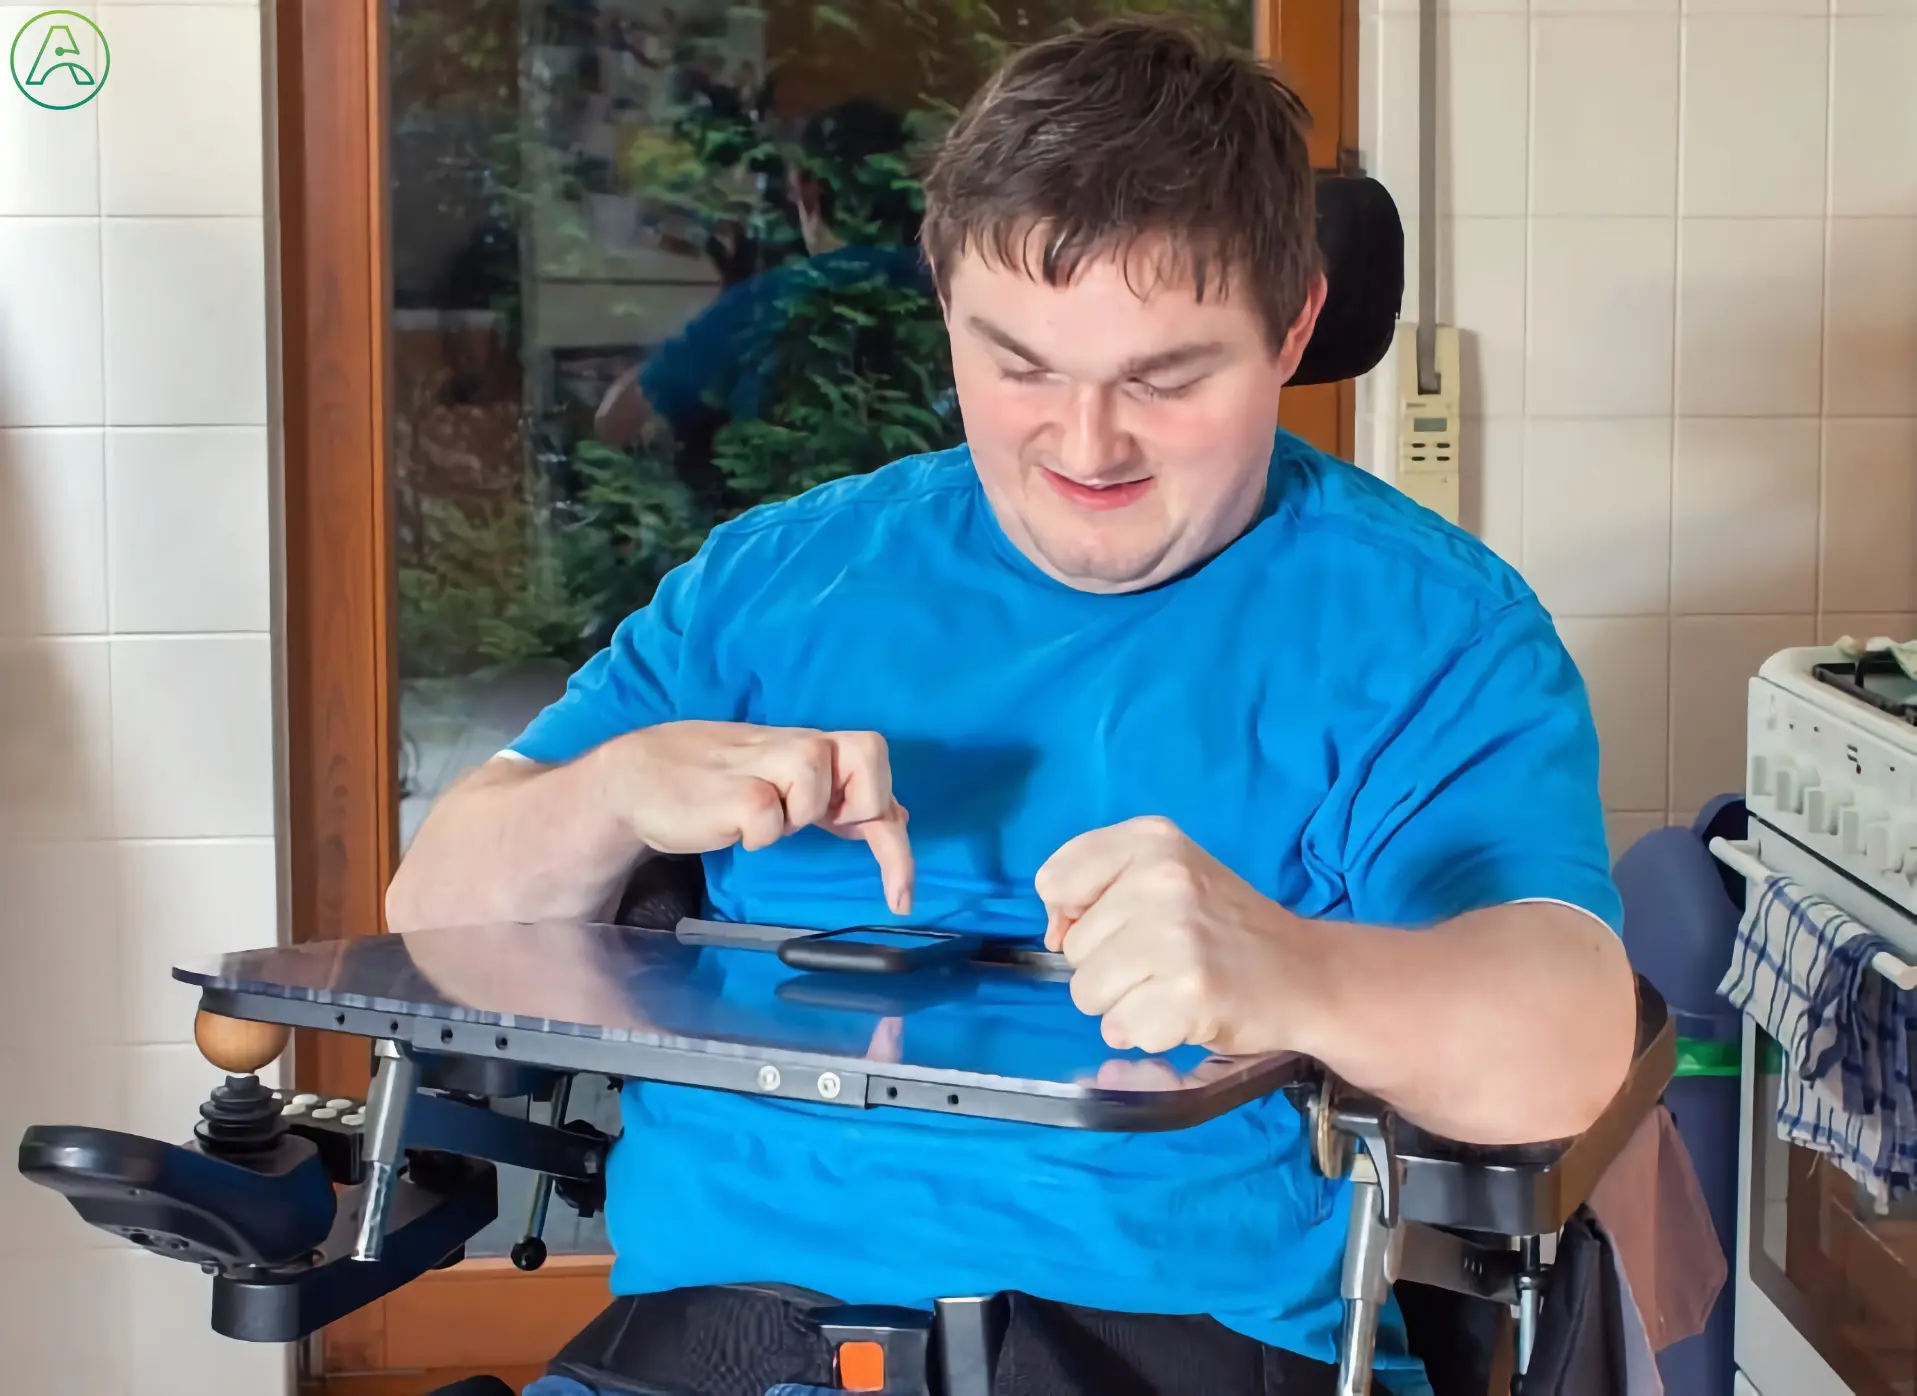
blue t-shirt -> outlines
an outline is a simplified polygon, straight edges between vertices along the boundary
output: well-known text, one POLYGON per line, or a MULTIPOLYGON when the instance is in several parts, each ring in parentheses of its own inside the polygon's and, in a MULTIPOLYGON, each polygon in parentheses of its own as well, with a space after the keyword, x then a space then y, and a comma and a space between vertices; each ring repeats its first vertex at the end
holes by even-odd
MULTIPOLYGON (((625 731, 676 718, 877 731, 886 737, 918 864, 913 922, 1031 937, 1044 929, 1033 875, 1068 838, 1139 815, 1162 814, 1262 892, 1302 915, 1413 928, 1517 898, 1561 899, 1619 924, 1597 792, 1598 748, 1583 683, 1538 599, 1492 552, 1379 481, 1280 432, 1262 515, 1238 541, 1186 576, 1138 594, 1089 595, 1047 578, 1001 532, 963 447, 833 483, 718 528, 513 747, 535 762, 562 763, 625 731)), ((1254 1339, 1333 1361, 1348 1189, 1315 1175, 1297 1112, 1282 1096, 1252 1103, 1193 1129, 1135 1136, 882 1110, 864 1112, 647 1084, 627 1088, 624 1137, 610 1161, 608 1222, 621 1294, 719 1282, 785 1281, 857 1303, 922 1304, 935 1297, 1007 1289, 1109 1310, 1209 1315, 1254 1339)), ((866 846, 810 829, 763 850, 706 857, 712 913, 725 918, 822 928, 893 921, 866 846)))

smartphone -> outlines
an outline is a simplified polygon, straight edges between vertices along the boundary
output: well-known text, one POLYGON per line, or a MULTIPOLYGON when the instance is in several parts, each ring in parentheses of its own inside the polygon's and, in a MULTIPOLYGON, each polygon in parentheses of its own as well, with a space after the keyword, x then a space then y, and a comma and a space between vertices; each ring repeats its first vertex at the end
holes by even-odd
POLYGON ((857 927, 787 939, 778 945, 778 957, 790 967, 811 971, 833 971, 872 974, 901 974, 972 957, 981 943, 978 937, 954 932, 866 927, 857 927))

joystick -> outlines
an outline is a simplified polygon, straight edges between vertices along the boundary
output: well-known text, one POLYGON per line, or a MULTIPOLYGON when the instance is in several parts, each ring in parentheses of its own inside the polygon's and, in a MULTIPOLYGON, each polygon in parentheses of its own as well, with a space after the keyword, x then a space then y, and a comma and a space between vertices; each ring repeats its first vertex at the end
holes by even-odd
POLYGON ((204 1151, 216 1155, 253 1154, 272 1149, 286 1129, 280 1099, 259 1081, 256 1072, 276 1059, 284 1049, 290 1033, 287 1027, 225 1018, 202 1010, 195 1019, 195 1040, 203 1056, 229 1074, 200 1108, 201 1121, 195 1126, 195 1135, 204 1151))

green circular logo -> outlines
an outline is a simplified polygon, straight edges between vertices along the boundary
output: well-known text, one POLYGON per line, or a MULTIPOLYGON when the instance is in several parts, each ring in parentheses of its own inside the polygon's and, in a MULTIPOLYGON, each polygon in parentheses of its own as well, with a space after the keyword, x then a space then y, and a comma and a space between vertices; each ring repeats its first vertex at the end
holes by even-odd
POLYGON ((15 36, 10 54, 11 74, 20 92, 37 105, 52 110, 70 110, 90 102, 104 86, 110 66, 110 53, 103 33, 90 18, 69 10, 49 10, 31 17, 15 36))

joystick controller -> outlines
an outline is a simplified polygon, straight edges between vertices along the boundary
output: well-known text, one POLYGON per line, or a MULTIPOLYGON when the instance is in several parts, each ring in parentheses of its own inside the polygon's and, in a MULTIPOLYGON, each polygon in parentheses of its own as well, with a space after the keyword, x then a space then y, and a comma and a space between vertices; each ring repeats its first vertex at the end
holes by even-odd
POLYGON ((258 1079, 257 1072, 278 1058, 288 1042, 288 1027, 226 1018, 201 1010, 195 1020, 195 1043, 208 1061, 228 1073, 224 1084, 215 1088, 200 1110, 201 1119, 193 1131, 203 1151, 216 1156, 249 1155, 271 1150, 286 1130, 280 1099, 258 1079))

